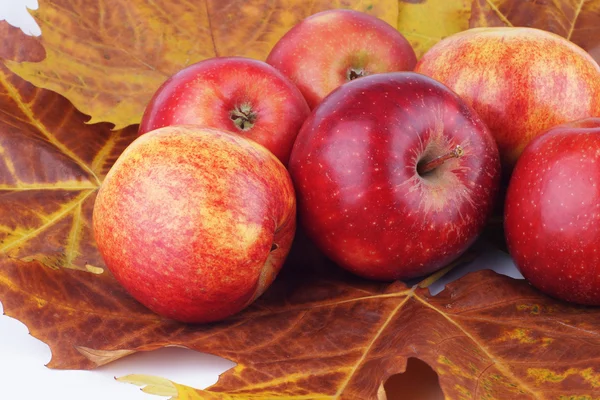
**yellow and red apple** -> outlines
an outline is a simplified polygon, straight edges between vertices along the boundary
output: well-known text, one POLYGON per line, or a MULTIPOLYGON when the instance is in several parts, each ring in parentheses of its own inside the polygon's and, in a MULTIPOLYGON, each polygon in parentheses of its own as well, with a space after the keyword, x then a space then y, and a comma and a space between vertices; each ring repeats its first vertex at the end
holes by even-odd
POLYGON ((476 28, 450 36, 432 47, 417 64, 415 71, 430 76, 448 86, 470 104, 489 127, 497 142, 504 166, 509 172, 521 153, 530 140, 553 126, 586 117, 600 117, 600 68, 590 55, 573 43, 557 35, 536 28, 476 28))
POLYGON ((98 248, 108 268, 131 295, 156 313, 179 321, 199 323, 220 320, 241 310, 253 302, 274 280, 290 249, 296 226, 296 204, 293 186, 287 171, 277 158, 261 145, 233 133, 194 126, 170 126, 151 131, 139 137, 123 152, 107 175, 99 191, 94 207, 93 226, 98 248))

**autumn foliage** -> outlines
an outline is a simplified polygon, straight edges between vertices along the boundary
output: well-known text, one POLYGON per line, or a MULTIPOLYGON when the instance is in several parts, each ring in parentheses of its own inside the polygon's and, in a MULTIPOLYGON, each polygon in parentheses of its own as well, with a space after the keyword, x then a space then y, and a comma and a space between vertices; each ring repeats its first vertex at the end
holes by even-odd
POLYGON ((377 16, 394 25, 410 40, 419 56, 441 38, 473 26, 536 26, 573 40, 600 61, 600 0, 557 0, 538 2, 483 0, 362 1, 346 0, 203 1, 193 2, 166 1, 94 1, 40 0, 40 8, 33 13, 43 32, 40 38, 29 37, 0 21, 0 297, 6 314, 24 322, 34 336, 49 344, 53 354, 49 367, 90 369, 135 352, 177 345, 222 356, 238 364, 204 392, 161 379, 130 377, 124 380, 147 386, 147 391, 194 399, 288 398, 293 399, 375 399, 387 377, 405 370, 408 357, 421 358, 436 371, 448 399, 595 399, 600 394, 600 309, 579 307, 556 301, 539 293, 524 282, 486 271, 475 272, 451 284, 439 296, 431 296, 426 286, 433 278, 413 287, 401 282, 381 284, 350 276, 325 259, 300 233, 286 267, 270 290, 246 311, 223 322, 203 326, 183 325, 156 316, 129 297, 104 267, 92 237, 91 216, 95 195, 112 163, 135 136, 143 108, 155 89, 171 74, 189 64, 214 55, 241 55, 264 59, 277 39, 302 18, 325 8, 355 8, 377 16))

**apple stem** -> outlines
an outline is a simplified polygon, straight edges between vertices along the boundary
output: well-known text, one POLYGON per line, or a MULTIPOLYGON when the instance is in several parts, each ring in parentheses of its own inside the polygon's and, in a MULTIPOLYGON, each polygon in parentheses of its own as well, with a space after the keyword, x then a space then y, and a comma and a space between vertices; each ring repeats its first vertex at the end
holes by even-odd
POLYGON ((252 109, 251 105, 248 103, 244 103, 239 106, 237 106, 232 110, 230 114, 230 118, 234 123, 236 127, 243 131, 247 131, 251 129, 256 121, 257 115, 252 109))
POLYGON ((422 164, 420 162, 417 166, 417 173, 420 175, 424 175, 432 171, 441 165, 448 160, 454 158, 460 158, 464 153, 463 148, 458 144, 454 149, 447 153, 422 164))
POLYGON ((360 68, 349 68, 347 72, 347 80, 350 81, 354 80, 361 77, 368 75, 366 71, 364 69, 360 68))

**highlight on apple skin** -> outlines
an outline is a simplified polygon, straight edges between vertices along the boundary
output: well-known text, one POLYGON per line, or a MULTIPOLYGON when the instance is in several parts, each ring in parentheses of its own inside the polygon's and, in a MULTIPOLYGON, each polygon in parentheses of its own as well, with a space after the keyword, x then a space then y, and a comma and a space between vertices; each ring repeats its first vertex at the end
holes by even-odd
POLYGON ((442 84, 426 76, 409 71, 372 75, 347 83, 334 91, 314 110, 301 129, 292 152, 289 168, 297 193, 300 221, 309 236, 327 256, 339 265, 360 276, 381 280, 404 279, 424 275, 443 267, 463 253, 480 234, 491 212, 499 186, 500 164, 497 147, 487 127, 470 107, 453 92, 442 84))
POLYGON ((570 302, 589 305, 600 305, 600 118, 588 118, 553 127, 530 142, 517 162, 510 180, 505 205, 505 233, 509 251, 516 265, 523 275, 532 285, 548 295, 570 302))
POLYGON ((109 270, 132 296, 157 314, 182 322, 199 323, 221 320, 242 310, 262 294, 275 278, 289 252, 296 228, 296 202, 292 183, 286 168, 264 147, 239 135, 215 129, 192 126, 169 126, 149 132, 139 137, 123 152, 107 175, 98 193, 93 212, 93 229, 98 248, 109 270))
POLYGON ((570 41, 549 32, 525 27, 499 27, 495 28, 475 28, 448 37, 433 46, 418 62, 415 71, 430 76, 451 88, 473 107, 490 129, 497 142, 505 171, 509 172, 528 142, 539 134, 556 125, 588 117, 600 117, 600 67, 588 53, 570 41))
POLYGON ((212 127, 238 133, 251 139, 264 146, 279 158, 282 163, 287 164, 292 147, 299 129, 310 112, 309 107, 297 87, 279 71, 264 62, 244 57, 217 57, 204 60, 189 66, 176 73, 160 86, 146 107, 139 129, 140 135, 163 126, 189 124, 212 127))
POLYGON ((323 98, 333 90, 346 82, 360 77, 378 73, 397 71, 412 71, 417 61, 413 48, 400 32, 386 22, 368 14, 353 10, 335 9, 313 14, 290 29, 275 45, 265 61, 280 70, 296 84, 306 99, 311 109, 317 106, 323 98))

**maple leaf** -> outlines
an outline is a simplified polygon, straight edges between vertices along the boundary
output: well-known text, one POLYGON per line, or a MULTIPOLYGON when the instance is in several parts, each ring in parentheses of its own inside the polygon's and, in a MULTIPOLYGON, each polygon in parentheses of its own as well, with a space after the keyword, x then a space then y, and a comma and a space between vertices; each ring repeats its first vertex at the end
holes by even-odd
MULTIPOLYGON (((124 379, 147 386, 147 391, 183 399, 314 398, 372 399, 380 395, 386 378, 405 370, 408 358, 419 358, 435 369, 447 398, 518 399, 592 399, 600 394, 600 309, 580 307, 552 300, 523 282, 484 271, 462 277, 435 298, 423 287, 409 287, 402 282, 378 283, 354 277, 327 261, 300 233, 283 271, 270 289, 247 310, 219 323, 189 326, 156 316, 131 298, 105 268, 93 241, 90 218, 95 194, 110 166, 135 135, 135 127, 112 131, 109 124, 88 124, 88 118, 57 93, 35 87, 0 66, 0 294, 5 313, 25 323, 33 336, 47 343, 52 351, 51 368, 91 369, 138 351, 147 351, 166 346, 181 346, 231 359, 238 365, 223 375, 215 386, 202 391, 157 378, 135 376, 124 379)), ((33 61, 40 52, 28 54, 21 46, 7 45, 0 53, 6 59, 33 61)), ((6 29, 7 36, 20 35, 14 29, 6 29)))
POLYGON ((409 356, 426 361, 437 373, 446 399, 547 399, 564 398, 591 399, 600 393, 600 337, 597 330, 600 323, 600 310, 560 304, 542 295, 525 282, 498 275, 490 271, 479 271, 449 285, 441 295, 432 298, 423 287, 415 290, 393 285, 378 293, 356 293, 354 298, 330 298, 324 302, 285 311, 285 336, 237 335, 231 331, 228 345, 239 348, 235 354, 219 354, 238 362, 237 366, 222 375, 216 385, 204 390, 198 390, 160 378, 137 375, 122 377, 122 381, 144 386, 147 393, 171 396, 176 399, 375 399, 386 379, 393 374, 404 372, 409 356))
POLYGON ((0 59, 7 59, 21 62, 22 61, 30 61, 35 62, 42 61, 46 55, 42 45, 33 37, 23 34, 20 28, 14 27, 5 22, 0 21, 0 59))
POLYGON ((471 17, 469 23, 469 27, 504 26, 526 26, 546 30, 562 36, 578 45, 588 52, 600 64, 600 0, 555 0, 539 2, 535 1, 507 0, 473 0, 471 17))
POLYGON ((201 392, 175 385, 179 395, 185 391, 198 398, 337 398, 374 399, 387 377, 404 370, 408 356, 426 360, 440 375, 442 387, 449 398, 462 393, 508 398, 515 395, 537 399, 544 392, 562 390, 543 380, 564 382, 564 394, 590 394, 595 387, 597 365, 599 312, 557 304, 522 283, 485 273, 469 276, 449 287, 442 296, 433 298, 422 289, 410 288, 400 282, 389 284, 366 281, 343 272, 330 263, 300 236, 285 268, 275 284, 249 309, 223 322, 201 326, 185 325, 161 318, 135 302, 103 267, 92 239, 89 221, 95 190, 110 165, 133 135, 130 131, 110 131, 106 125, 84 125, 85 118, 57 94, 34 87, 2 69, 2 114, 0 120, 0 142, 4 163, 0 169, 0 181, 4 201, 0 206, 0 223, 5 256, 0 261, 0 296, 7 314, 24 322, 34 336, 49 344, 53 354, 51 368, 94 368, 132 353, 174 345, 212 353, 239 363, 208 391, 201 392), (564 357, 565 346, 589 357, 578 362, 564 357), (571 335, 587 331, 585 341, 571 335), (88 273, 90 261, 97 268, 88 273))
POLYGON ((2 157, 0 172, 0 191, 2 198, 0 209, 0 252, 10 258, 27 262, 39 261, 52 268, 64 267, 99 272, 95 265, 101 262, 97 254, 91 251, 92 242, 89 228, 94 197, 103 177, 114 160, 137 133, 134 129, 111 131, 106 124, 93 126, 85 124, 87 117, 77 112, 67 100, 48 91, 36 88, 12 74, 4 67, 0 67, 0 153, 2 157))
POLYGON ((20 63, 7 60, 6 65, 15 73, 39 87, 56 91, 69 99, 77 109, 92 117, 90 123, 106 121, 114 123, 117 129, 132 124, 139 123, 145 107, 155 90, 171 75, 188 65, 210 57, 232 55, 243 56, 264 60, 277 40, 300 20, 316 12, 333 8, 351 8, 367 12, 395 25, 397 20, 398 6, 397 0, 319 0, 308 2, 301 0, 231 0, 227 1, 213 0, 194 1, 160 0, 97 1, 85 0, 42 0, 39 9, 32 12, 43 33, 37 40, 45 48, 46 58, 42 61, 20 63))
POLYGON ((398 21, 398 30, 408 39, 415 51, 418 59, 431 47, 442 39, 446 37, 464 30, 468 29, 471 7, 471 0, 399 0, 398 21))

